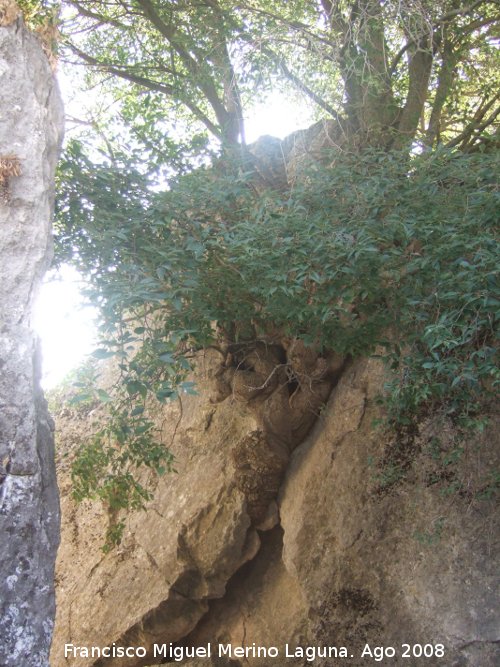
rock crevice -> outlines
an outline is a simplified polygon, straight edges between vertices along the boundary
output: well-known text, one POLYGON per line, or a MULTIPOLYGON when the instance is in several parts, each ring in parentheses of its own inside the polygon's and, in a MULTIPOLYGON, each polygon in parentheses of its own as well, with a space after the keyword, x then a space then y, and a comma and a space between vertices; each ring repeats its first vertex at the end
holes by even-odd
MULTIPOLYGON (((233 647, 277 647, 280 657, 223 655, 182 661, 189 667, 224 666, 277 667, 306 664, 304 651, 285 658, 285 647, 344 647, 353 667, 373 664, 373 658, 362 657, 363 645, 400 646, 405 642, 447 646, 442 667, 476 664, 492 667, 500 660, 489 641, 495 615, 492 594, 496 570, 487 531, 477 530, 493 521, 493 502, 480 504, 458 497, 443 505, 442 489, 427 483, 420 472, 428 466, 423 445, 411 449, 402 475, 393 480, 373 462, 389 465, 392 452, 389 436, 373 425, 384 416, 378 399, 388 378, 379 359, 352 359, 325 353, 274 332, 261 341, 253 330, 246 336, 220 330, 221 345, 200 355, 195 378, 200 395, 184 399, 181 413, 172 405, 160 414, 166 442, 173 442, 178 474, 155 481, 155 499, 146 513, 131 513, 122 545, 102 559, 98 557, 107 516, 96 504, 74 507, 68 491, 67 472, 61 472, 65 537, 59 557, 58 619, 53 664, 75 667, 137 667, 154 664, 151 649, 156 642, 181 648, 231 643, 233 647), (79 654, 63 659, 64 642, 80 646, 138 646, 148 648, 148 657, 96 659, 79 654)), ((336 142, 326 123, 283 142, 268 139, 252 148, 261 187, 278 187, 301 176, 301 155, 319 156, 325 143, 336 142)), ((471 440, 469 449, 477 454, 474 465, 478 476, 499 463, 491 453, 499 431, 492 428, 486 435, 471 440)), ((330 667, 332 661, 319 655, 314 660, 315 667, 330 667)), ((412 664, 400 654, 390 663, 397 667, 412 664)), ((62 442, 71 425, 66 417, 60 422, 62 442)))
MULTIPOLYGON (((378 360, 359 360, 340 365, 324 409, 301 444, 291 447, 283 458, 270 446, 256 411, 281 385, 243 401, 229 390, 221 401, 219 382, 220 355, 215 352, 200 362, 198 381, 201 395, 187 399, 178 433, 179 476, 159 482, 154 503, 160 511, 134 516, 120 553, 104 557, 90 583, 78 571, 91 566, 83 561, 77 572, 70 561, 91 538, 96 551, 99 544, 91 534, 99 514, 97 508, 75 511, 79 527, 79 540, 62 548, 59 570, 61 578, 59 619, 53 663, 87 667, 136 667, 155 664, 154 658, 60 659, 60 646, 67 640, 79 645, 151 646, 155 643, 186 647, 224 644, 236 647, 278 647, 279 658, 216 656, 182 661, 190 667, 248 664, 257 667, 305 664, 302 656, 284 658, 285 647, 327 646, 348 647, 354 667, 372 664, 374 659, 361 657, 364 644, 394 646, 415 642, 446 645, 445 667, 473 663, 491 667, 498 661, 498 647, 491 643, 495 603, 492 597, 496 573, 490 540, 493 502, 462 506, 459 499, 443 508, 440 491, 407 477, 381 496, 373 460, 383 460, 389 443, 373 425, 382 413, 377 398, 386 376, 378 360), (419 542, 435 513, 445 514, 439 541, 419 542), (76 600, 70 629, 65 609, 69 600, 76 600), (105 580, 108 585, 96 606, 96 586, 105 580), (81 616, 92 606, 96 612, 91 623, 81 616), (108 613, 117 598, 121 606, 108 613), (134 538, 142 547, 134 549, 134 538)), ((244 372, 245 383, 254 389, 266 383, 251 384, 259 370, 247 361, 247 367, 233 365, 232 377, 244 372)), ((416 457, 411 469, 418 476, 425 459, 416 457)), ((498 435, 494 427, 482 436, 487 444, 498 435)), ((492 451, 477 441, 471 446, 476 453, 492 451)), ((329 667, 331 661, 317 656, 314 665, 329 667)), ((408 661, 399 656, 393 664, 404 666, 408 661)), ((171 424, 178 422, 172 407, 171 424)), ((273 363, 289 363, 282 356, 273 363)))

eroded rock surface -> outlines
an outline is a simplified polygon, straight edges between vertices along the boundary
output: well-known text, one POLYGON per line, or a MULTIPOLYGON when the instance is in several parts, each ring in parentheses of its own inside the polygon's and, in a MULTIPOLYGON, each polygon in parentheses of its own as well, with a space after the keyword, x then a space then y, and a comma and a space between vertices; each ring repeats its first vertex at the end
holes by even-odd
POLYGON ((55 478, 52 423, 38 385, 38 354, 31 322, 33 300, 51 256, 50 224, 53 204, 54 174, 61 140, 63 123, 62 107, 51 69, 37 39, 26 30, 19 19, 8 25, 0 25, 0 377, 0 532, 2 540, 0 566, 0 664, 4 667, 43 667, 47 665, 55 609, 53 583, 55 557, 59 536, 59 509, 55 478))
POLYGON ((365 647, 395 647, 395 655, 386 664, 419 666, 423 662, 411 652, 443 646, 443 657, 430 656, 429 663, 458 667, 473 665, 492 667, 499 661, 498 638, 499 616, 495 598, 498 558, 498 523, 494 501, 477 492, 498 463, 498 436, 495 424, 484 434, 463 445, 463 466, 472 495, 459 494, 435 482, 435 471, 429 476, 427 446, 439 434, 443 447, 454 447, 450 426, 440 418, 428 419, 414 445, 413 461, 400 480, 381 479, 374 464, 390 450, 391 444, 373 424, 380 415, 380 408, 375 399, 385 378, 378 362, 360 360, 346 370, 313 432, 293 454, 279 498, 281 525, 263 538, 263 546, 252 563, 234 577, 224 598, 212 604, 203 622, 184 640, 183 646, 228 645, 250 649, 247 657, 187 660, 188 667, 201 667, 206 664, 261 667, 311 664, 327 667, 341 663, 341 647, 347 647, 347 662, 355 667, 375 664, 374 656, 361 658, 365 647), (252 645, 279 648, 280 658, 253 657, 252 645), (337 647, 339 659, 321 657, 320 648, 337 647), (306 646, 317 651, 315 657, 305 655, 306 646), (296 647, 302 647, 302 654, 294 657, 296 647), (287 643, 290 657, 284 656, 287 643))
MULTIPOLYGON (((412 454, 413 462, 397 479, 389 479, 387 465, 380 474, 373 462, 382 461, 392 445, 373 425, 381 410, 374 400, 383 383, 381 369, 375 360, 357 362, 342 379, 325 412, 324 421, 294 458, 282 491, 280 511, 284 533, 283 561, 288 571, 299 581, 307 601, 311 643, 346 645, 356 658, 353 664, 373 664, 360 656, 365 645, 397 647, 397 654, 391 665, 421 664, 415 657, 402 658, 401 644, 444 644, 445 654, 439 665, 493 665, 498 658, 498 611, 495 607, 494 594, 498 555, 498 527, 494 503, 476 493, 498 463, 498 436, 494 422, 485 435, 470 437, 470 442, 462 442, 462 464, 471 494, 459 494, 454 487, 436 483, 436 474, 427 475, 425 469, 431 457, 428 447, 436 435, 446 448, 446 424, 437 416, 422 426, 412 454), (469 662, 469 650, 474 641, 481 645, 479 663, 469 662)), ((329 665, 329 661, 319 660, 314 664, 329 665)), ((457 446, 450 437, 449 448, 457 446)))
MULTIPOLYGON (((101 552, 102 540, 109 517, 100 506, 90 504, 75 506, 69 495, 69 480, 63 477, 62 507, 67 519, 59 555, 58 578, 58 620, 52 655, 53 664, 89 665, 95 661, 82 659, 64 661, 64 643, 87 646, 101 646, 120 641, 121 645, 151 646, 156 641, 177 641, 190 632, 207 612, 209 599, 223 597, 228 579, 247 561, 254 558, 260 543, 246 510, 246 499, 236 485, 229 451, 242 434, 255 428, 255 419, 238 404, 222 403, 216 406, 210 403, 210 380, 201 363, 198 380, 201 395, 183 400, 181 427, 177 431, 172 447, 176 455, 176 474, 169 474, 157 481, 154 500, 147 513, 140 512, 132 516, 121 545, 106 556, 101 552)), ((173 404, 163 415, 166 442, 173 437, 179 417, 179 407, 173 404)), ((106 665, 139 664, 132 661, 110 661, 106 665)), ((85 429, 85 415, 80 426, 85 429)), ((212 362, 208 358, 206 362, 209 369, 212 362)))
MULTIPOLYGON (((224 597, 227 584, 246 562, 253 559, 261 547, 258 530, 273 528, 279 520, 276 501, 289 458, 297 443, 293 401, 300 400, 303 425, 313 426, 320 405, 337 377, 339 363, 330 367, 325 359, 317 370, 318 354, 309 370, 300 366, 299 360, 310 353, 287 355, 285 346, 259 346, 229 351, 222 364, 220 351, 208 350, 199 361, 196 379, 199 396, 183 398, 181 413, 175 405, 163 409, 157 418, 166 443, 172 443, 178 473, 155 481, 155 498, 147 513, 136 513, 130 518, 122 545, 105 556, 101 553, 102 537, 110 518, 98 504, 75 506, 70 496, 67 460, 61 457, 60 470, 64 524, 58 571, 58 621, 52 656, 54 664, 101 665, 81 655, 64 656, 64 644, 70 642, 76 646, 139 645, 149 649, 156 643, 178 642, 188 635, 206 614, 211 601, 224 597), (120 602, 109 615, 110 607, 119 596, 120 602)), ((85 414, 77 411, 60 420, 62 453, 77 445, 88 425, 85 414)), ((115 659, 101 664, 117 665, 147 664, 151 661, 115 659)))
MULTIPOLYGON (((412 445, 410 461, 398 479, 374 464, 386 458, 394 443, 373 425, 382 412, 377 398, 386 376, 377 360, 360 360, 346 364, 313 430, 286 460, 286 469, 269 478, 277 459, 265 445, 256 412, 234 395, 212 402, 219 375, 211 359, 198 377, 201 395, 185 401, 183 418, 175 439, 179 473, 158 482, 155 501, 147 513, 134 515, 122 547, 104 557, 99 551, 107 518, 96 506, 74 507, 64 488, 65 528, 59 566, 59 619, 52 664, 87 666, 154 665, 153 658, 124 660, 63 659, 62 644, 140 646, 172 643, 178 650, 212 645, 212 658, 184 659, 189 667, 213 665, 268 667, 307 664, 307 655, 294 655, 295 647, 346 647, 352 666, 374 665, 373 657, 360 657, 365 647, 395 646, 394 665, 419 665, 418 658, 402 658, 403 644, 444 646, 444 657, 434 664, 457 667, 498 665, 498 613, 495 600, 497 527, 494 500, 480 489, 498 462, 498 429, 493 425, 484 435, 462 444, 462 467, 470 490, 460 494, 435 481, 437 470, 430 470, 428 447, 438 433, 444 450, 456 447, 452 426, 441 417, 428 418, 412 445), (256 526, 251 514, 257 510, 259 518, 271 496, 265 493, 284 475, 277 501, 270 501, 271 520, 256 526), (219 644, 250 649, 246 657, 216 654, 219 644), (278 647, 278 659, 253 655, 252 646, 278 647), (262 506, 255 505, 259 478, 263 485, 262 506), (257 464, 271 457, 271 465, 262 471, 257 464), (284 657, 287 643, 291 656, 284 657)), ((338 662, 318 653, 312 664, 327 667, 338 662)), ((176 425, 178 416, 173 407, 168 422, 176 425)))
MULTIPOLYGON (((95 504, 75 506, 69 495, 68 461, 60 459, 64 525, 58 569, 58 617, 52 664, 79 667, 137 667, 156 664, 151 647, 171 644, 188 667, 283 667, 287 665, 330 667, 344 659, 354 667, 380 663, 380 647, 395 647, 387 663, 399 667, 438 664, 443 667, 492 666, 500 663, 498 652, 499 615, 494 594, 498 557, 498 527, 493 496, 499 453, 497 428, 494 423, 486 433, 463 440, 442 415, 431 415, 410 438, 390 436, 374 425, 383 415, 378 398, 387 379, 379 361, 328 355, 271 331, 265 339, 221 331, 219 350, 209 350, 197 366, 198 397, 185 397, 181 415, 174 405, 158 416, 168 444, 172 439, 178 473, 155 482, 155 499, 146 513, 132 514, 122 546, 104 556, 100 551, 109 516, 95 504), (147 657, 98 659, 90 655, 90 649, 113 645, 151 650, 147 657), (218 644, 244 649, 244 655, 218 652, 218 644), (64 658, 64 643, 87 649, 88 657, 78 650, 64 658), (212 655, 193 659, 193 650, 211 645, 212 655), (276 658, 265 653, 271 647, 279 651, 276 658), (428 659, 417 658, 426 645, 428 659), (325 657, 325 646, 335 649, 325 657)), ((283 188, 303 177, 307 159, 320 159, 324 147, 334 149, 342 139, 328 121, 296 134, 283 142, 267 137, 250 147, 250 161, 257 173, 256 187, 283 188)), ((88 428, 87 414, 70 411, 60 422, 61 455, 75 447, 88 428)))

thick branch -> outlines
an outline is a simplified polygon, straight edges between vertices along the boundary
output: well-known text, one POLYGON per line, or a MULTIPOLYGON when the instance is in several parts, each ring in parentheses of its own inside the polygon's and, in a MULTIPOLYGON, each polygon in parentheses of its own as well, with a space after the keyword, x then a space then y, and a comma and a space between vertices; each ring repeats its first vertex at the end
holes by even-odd
POLYGON ((327 18, 330 19, 333 13, 333 7, 334 9, 333 2, 330 0, 321 0, 321 4, 327 18))
POLYGON ((384 25, 384 20, 381 6, 378 0, 364 0, 360 2, 361 24, 359 34, 359 46, 366 55, 369 71, 367 76, 376 77, 378 86, 382 81, 386 88, 389 80, 388 73, 388 65, 386 60, 387 46, 385 42, 384 25))
POLYGON ((326 17, 331 28, 337 32, 337 36, 342 36, 342 41, 346 41, 345 40, 349 27, 349 23, 342 14, 338 1, 334 2, 330 0, 321 0, 321 4, 326 17))
POLYGON ((409 80, 408 93, 398 126, 398 130, 399 136, 394 140, 394 148, 400 148, 414 138, 423 109, 427 98, 429 81, 433 60, 432 52, 428 40, 422 41, 415 53, 411 55, 408 68, 409 74, 409 80))
POLYGON ((425 138, 425 144, 431 148, 439 133, 442 111, 453 82, 453 73, 459 59, 459 49, 454 51, 451 43, 448 41, 444 43, 443 51, 442 62, 438 77, 438 84, 430 118, 425 138))
POLYGON ((394 122, 395 108, 387 62, 387 47, 385 39, 385 30, 383 13, 379 0, 364 0, 359 2, 360 26, 358 40, 360 55, 364 60, 360 74, 358 78, 362 89, 363 100, 362 126, 365 131, 373 131, 377 133, 389 127, 394 122))
POLYGON ((104 63, 82 51, 74 45, 70 45, 71 50, 78 55, 83 61, 92 66, 103 70, 130 82, 154 91, 159 92, 169 97, 180 100, 206 127, 216 138, 221 139, 221 131, 198 106, 184 96, 180 96, 177 88, 169 84, 154 81, 150 79, 134 73, 120 65, 104 63))
POLYGON ((340 67, 341 75, 344 81, 346 96, 347 97, 345 107, 350 126, 353 132, 357 132, 363 126, 362 111, 364 102, 363 99, 363 92, 359 74, 358 75, 357 66, 358 53, 356 47, 352 44, 348 44, 341 53, 340 60, 340 67))
POLYGON ((229 52, 226 36, 226 31, 228 18, 226 13, 221 8, 218 0, 206 0, 207 4, 211 7, 214 13, 214 30, 217 36, 217 42, 214 48, 215 57, 213 59, 221 69, 223 78, 224 92, 224 103, 227 110, 231 117, 231 127, 229 132, 234 138, 231 143, 236 143, 239 135, 242 144, 245 144, 245 130, 243 108, 237 77, 229 52))

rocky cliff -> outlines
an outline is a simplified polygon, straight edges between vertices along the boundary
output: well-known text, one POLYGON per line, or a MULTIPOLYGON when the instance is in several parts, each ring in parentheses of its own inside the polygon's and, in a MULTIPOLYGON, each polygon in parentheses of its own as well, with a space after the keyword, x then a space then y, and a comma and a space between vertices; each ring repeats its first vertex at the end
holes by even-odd
POLYGON ((25 29, 12 3, 3 3, 0 9, 0 378, 0 532, 2 536, 2 556, 0 562, 0 664, 4 667, 42 667, 47 665, 55 609, 53 583, 55 555, 59 538, 59 508, 55 477, 52 424, 38 384, 39 358, 31 322, 33 300, 50 258, 50 227, 53 201, 54 175, 63 127, 62 107, 52 72, 38 40, 25 29))
POLYGON ((99 551, 110 515, 97 504, 75 505, 71 498, 68 459, 93 417, 84 409, 63 409, 59 417, 59 471, 63 512, 63 530, 57 570, 57 620, 51 665, 82 667, 154 665, 180 659, 190 667, 206 665, 335 665, 345 661, 354 666, 375 664, 408 665, 498 665, 498 613, 495 592, 498 529, 489 474, 498 464, 498 432, 494 421, 485 433, 463 440, 443 415, 430 415, 403 448, 374 424, 383 412, 377 400, 384 382, 384 370, 378 360, 317 360, 313 369, 305 351, 289 341, 282 351, 281 364, 307 373, 318 384, 284 389, 282 381, 270 386, 269 354, 253 351, 260 358, 222 373, 217 351, 209 351, 199 360, 196 381, 200 393, 159 414, 166 442, 172 442, 177 472, 153 482, 155 497, 147 510, 131 514, 122 544, 106 555, 99 551), (99 657, 96 649, 107 646, 112 657, 99 657), (330 367, 315 375, 318 365, 330 367), (328 378, 327 387, 318 380, 328 378))

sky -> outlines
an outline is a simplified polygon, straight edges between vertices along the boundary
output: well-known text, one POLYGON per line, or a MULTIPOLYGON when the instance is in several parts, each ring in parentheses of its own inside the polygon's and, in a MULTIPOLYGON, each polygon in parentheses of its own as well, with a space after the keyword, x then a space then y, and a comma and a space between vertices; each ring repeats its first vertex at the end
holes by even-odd
MULTIPOLYGON (((97 316, 96 310, 86 304, 81 293, 81 278, 72 267, 63 267, 62 271, 48 273, 39 295, 35 310, 34 327, 42 341, 43 366, 42 385, 47 391, 61 383, 70 371, 79 366, 97 345, 95 320, 97 316)), ((275 93, 264 103, 254 109, 251 116, 246 119, 246 128, 247 142, 251 143, 261 136, 268 134, 282 139, 297 129, 311 125, 311 115, 306 107, 295 106, 275 93)), ((73 117, 81 115, 82 101, 81 95, 76 92, 74 78, 71 82, 60 72, 59 79, 67 115, 73 117)))
POLYGON ((85 303, 81 291, 81 279, 75 269, 65 266, 58 272, 48 272, 35 306, 34 319, 34 327, 42 342, 42 386, 46 389, 50 389, 58 385, 72 369, 78 367, 97 345, 95 339, 97 311, 85 303))

